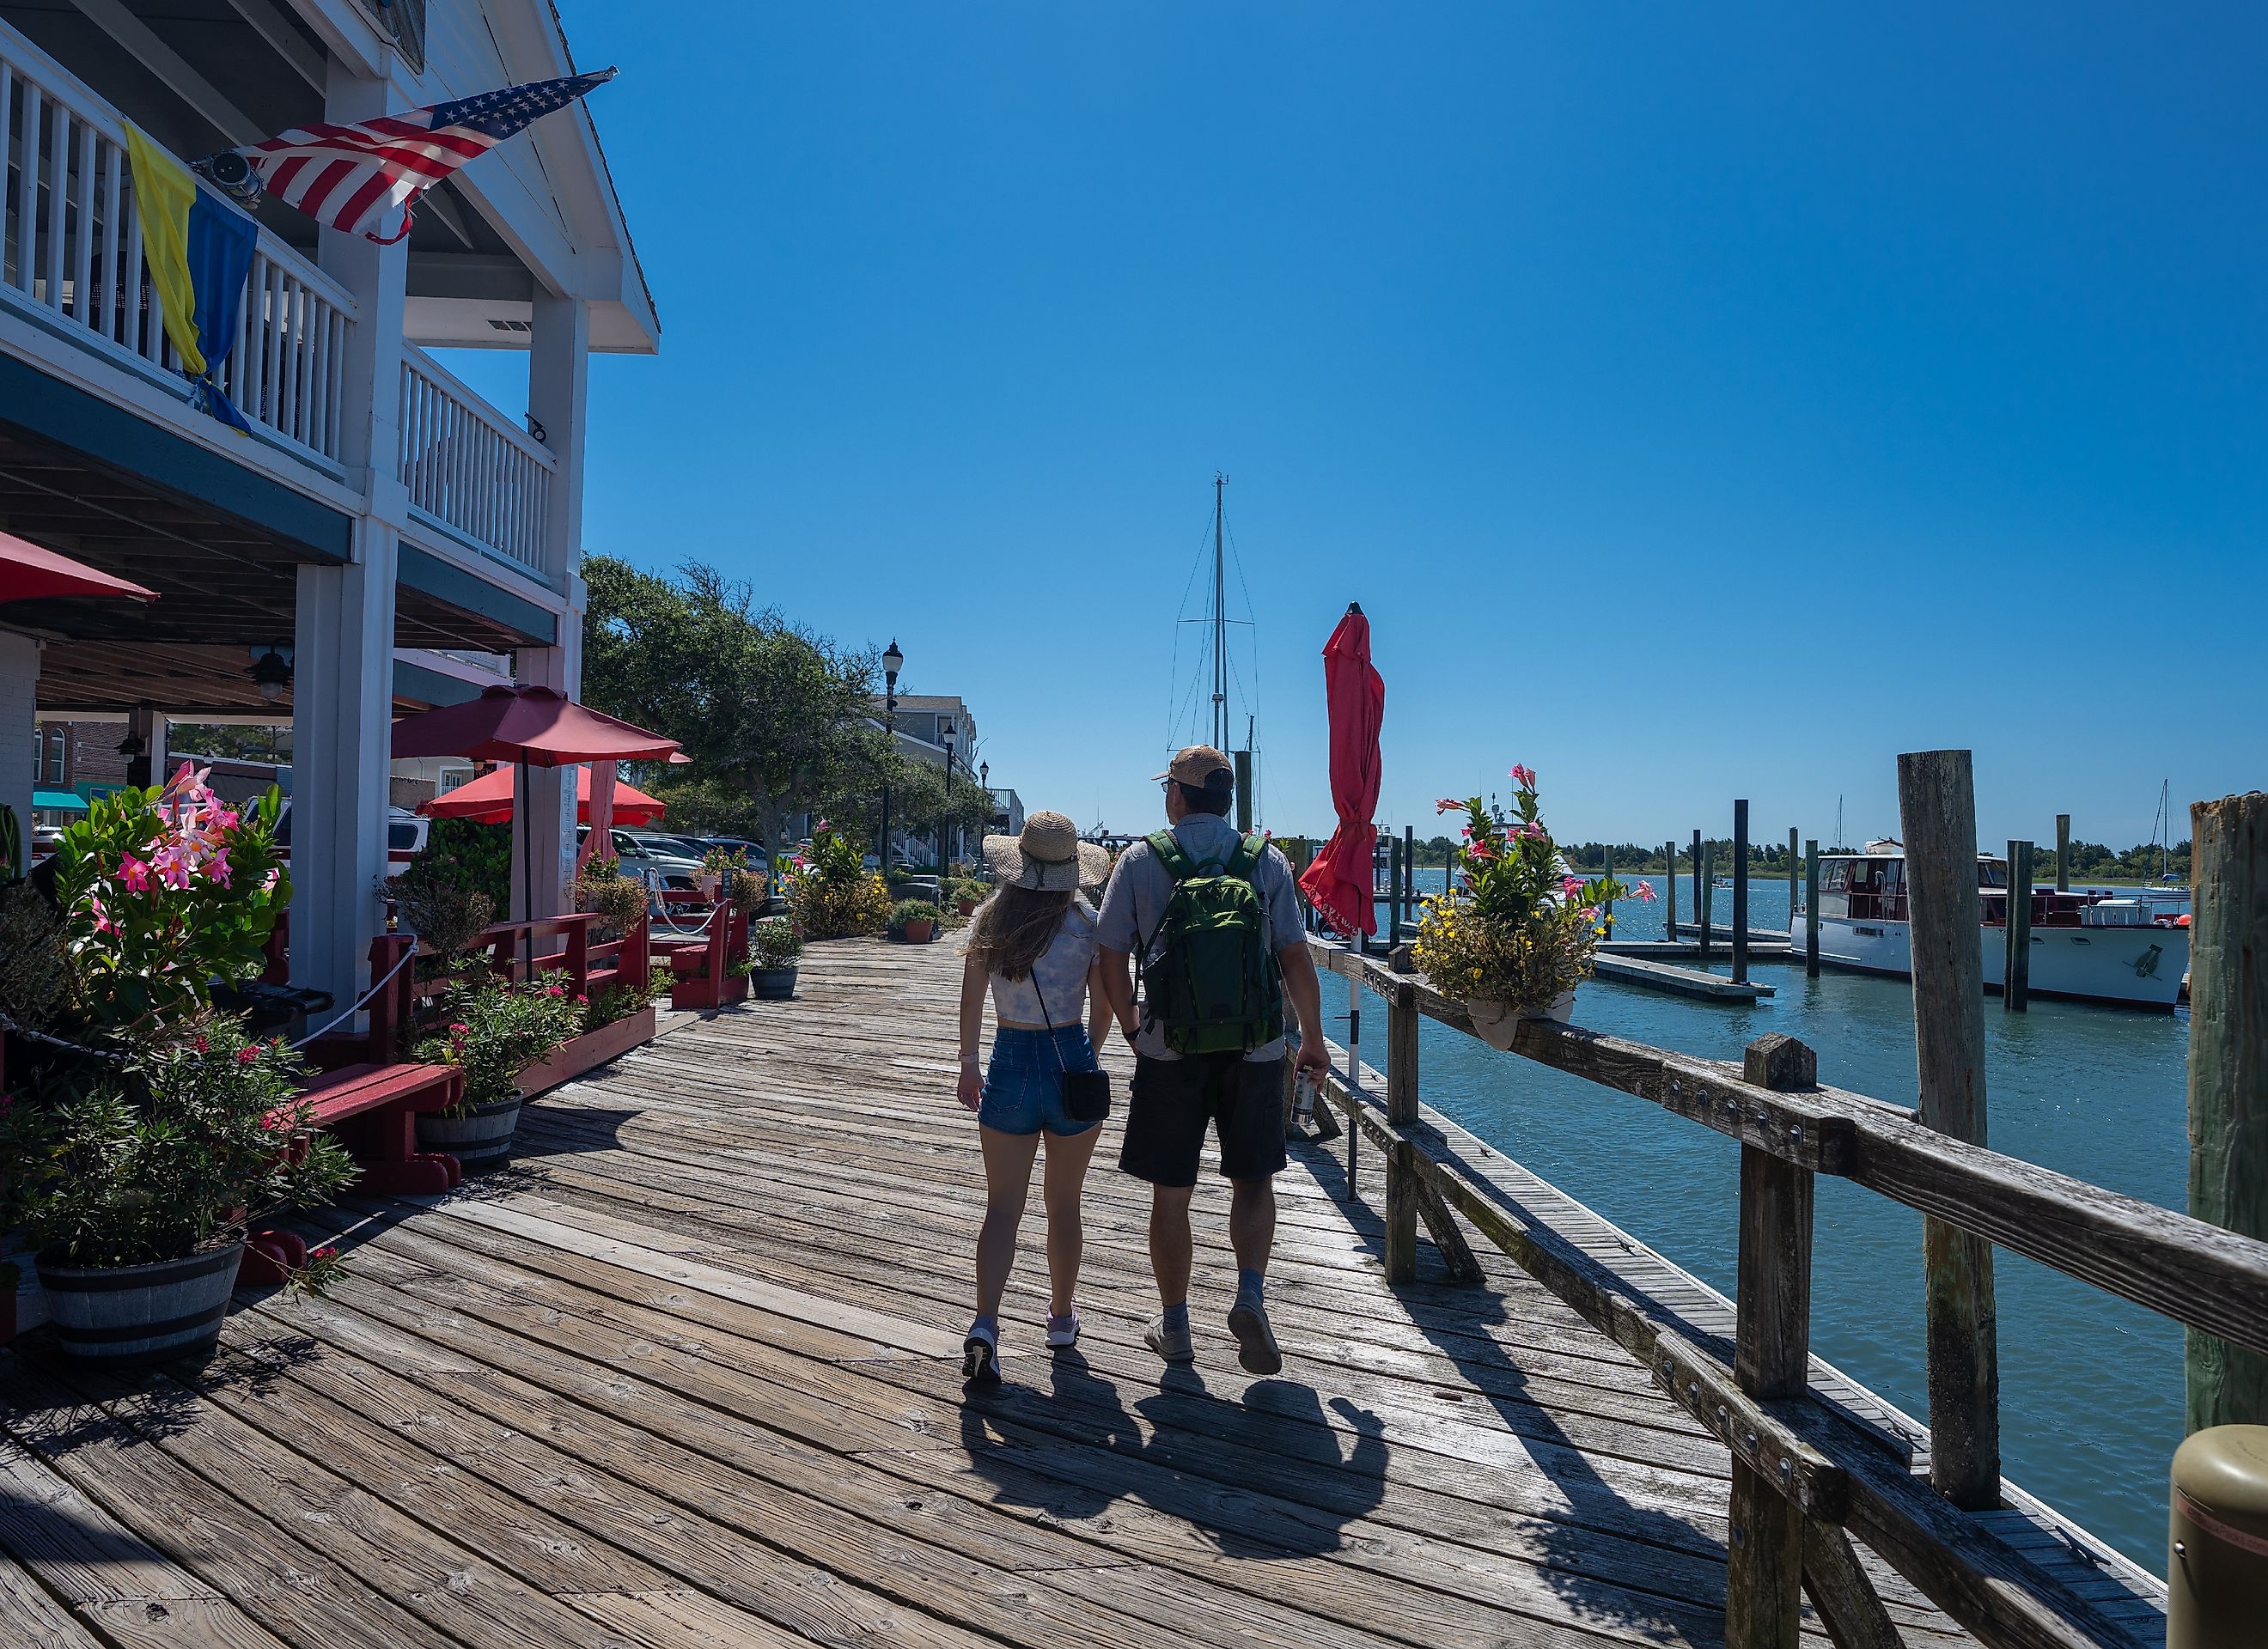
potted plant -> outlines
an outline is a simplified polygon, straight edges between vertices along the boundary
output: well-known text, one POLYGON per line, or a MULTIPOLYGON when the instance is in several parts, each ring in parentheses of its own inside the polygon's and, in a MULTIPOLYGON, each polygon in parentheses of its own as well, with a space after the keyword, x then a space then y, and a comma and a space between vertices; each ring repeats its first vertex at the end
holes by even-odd
POLYGON ((1534 771, 1516 764, 1509 774, 1515 785, 1514 817, 1499 825, 1479 797, 1440 799, 1437 813, 1465 812, 1461 877, 1445 895, 1427 900, 1413 947, 1417 968, 1438 991, 1464 1002, 1476 1033, 1492 1047, 1509 1049, 1522 1020, 1571 1018, 1576 987, 1593 969, 1602 902, 1618 898, 1652 899, 1650 885, 1633 889, 1609 876, 1585 881, 1572 876, 1541 820, 1534 771))
POLYGON ((790 915, 797 929, 807 940, 872 934, 883 929, 893 908, 881 872, 865 870, 862 850, 822 820, 814 828, 809 855, 792 862, 786 874, 786 894, 790 915))
POLYGON ((466 1075, 463 1101, 444 1111, 418 1113, 416 1124, 420 1152, 453 1153, 468 1174, 489 1172, 506 1163, 522 1103, 521 1077, 528 1068, 541 1065, 580 1030, 588 1004, 560 985, 540 981, 514 984, 490 974, 452 991, 444 1002, 442 1034, 421 1044, 416 1053, 419 1060, 457 1065, 466 1075))
POLYGON ((246 1228, 273 1211, 327 1204, 358 1172, 347 1151, 313 1126, 312 1105, 298 1089, 303 1068, 280 1040, 253 1041, 238 1018, 216 1012, 155 1031, 137 1053, 101 1075, 0 1106, 1 1225, 21 1225, 33 1248, 61 1349, 70 1357, 119 1368, 208 1354, 213 1348, 246 1252, 246 1228))
POLYGON ((990 892, 983 882, 969 877, 954 877, 953 883, 953 891, 958 915, 964 918, 973 917, 977 907, 990 892))
POLYGON ((748 973, 752 996, 760 1000, 786 1000, 793 997, 797 974, 797 965, 804 943, 791 920, 769 917, 752 923, 749 931, 750 950, 748 973))
POLYGON ((940 913, 936 905, 922 900, 907 900, 897 902, 891 910, 887 930, 893 936, 909 943, 918 944, 927 943, 933 938, 940 913))
POLYGON ((713 846, 703 856, 696 879, 696 887, 704 897, 714 900, 725 897, 726 885, 734 873, 746 872, 745 856, 738 850, 713 846))
POLYGON ((575 909, 598 916, 597 935, 602 941, 622 939, 649 911, 651 893, 642 881, 621 873, 617 858, 594 855, 578 872, 571 887, 575 909))

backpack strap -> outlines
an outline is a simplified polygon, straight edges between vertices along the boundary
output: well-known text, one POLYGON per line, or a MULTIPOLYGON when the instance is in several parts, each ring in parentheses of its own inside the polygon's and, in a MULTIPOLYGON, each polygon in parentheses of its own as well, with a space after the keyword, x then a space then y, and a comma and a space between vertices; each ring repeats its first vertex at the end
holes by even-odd
POLYGON ((1225 868, 1224 873, 1251 882, 1258 863, 1267 846, 1266 839, 1256 833, 1244 836, 1225 868))
POLYGON ((1170 829, 1153 832, 1145 838, 1173 883, 1177 883, 1196 874, 1197 868, 1180 844, 1174 834, 1170 829))

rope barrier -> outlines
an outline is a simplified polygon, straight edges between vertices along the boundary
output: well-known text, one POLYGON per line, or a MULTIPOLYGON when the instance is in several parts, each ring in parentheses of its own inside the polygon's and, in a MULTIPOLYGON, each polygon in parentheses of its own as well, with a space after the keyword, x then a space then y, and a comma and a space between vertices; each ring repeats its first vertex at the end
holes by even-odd
POLYGON ((294 1051, 301 1049, 342 1024, 348 1022, 379 995, 384 989, 418 954, 414 945, 405 949, 401 956, 382 978, 377 981, 353 1004, 326 1025, 290 1045, 294 1051))
POLYGON ((0 1012, 0 1027, 14 1035, 120 1065, 129 1064, 129 1056, 114 1051, 92 1048, 22 1026, 4 1012, 0 1012))

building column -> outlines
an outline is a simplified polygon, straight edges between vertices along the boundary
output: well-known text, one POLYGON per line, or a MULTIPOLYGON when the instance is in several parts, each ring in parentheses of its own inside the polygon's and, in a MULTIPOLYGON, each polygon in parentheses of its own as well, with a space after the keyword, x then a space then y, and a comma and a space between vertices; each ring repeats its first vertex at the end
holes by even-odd
POLYGON ((129 758, 126 765, 127 784, 146 789, 166 784, 171 777, 166 740, 168 720, 165 714, 145 702, 128 712, 127 727, 129 734, 142 742, 142 755, 129 758))
POLYGON ((0 629, 0 806, 12 810, 21 836, 26 865, 28 869, 33 822, 32 800, 38 779, 39 751, 36 740, 36 691, 40 673, 40 642, 32 637, 0 629))
MULTIPOLYGON (((557 463, 548 503, 541 566, 546 578, 567 596, 569 609, 560 616, 557 643, 550 648, 522 648, 517 655, 517 679, 556 688, 571 699, 579 699, 585 586, 579 578, 589 330, 588 310, 580 298, 538 292, 531 311, 528 413, 557 463)), ((538 869, 534 917, 556 915, 569 908, 566 890, 576 871, 578 827, 574 769, 533 769, 530 777, 533 850, 538 869)), ((516 904, 525 902, 516 858, 513 897, 516 904)), ((519 832, 515 832, 514 855, 523 850, 519 832)))
MULTIPOLYGON (((400 530, 408 519, 407 493, 398 475, 399 404, 407 261, 407 241, 388 247, 327 227, 320 232, 319 261, 357 300, 357 317, 343 353, 342 453, 350 486, 364 496, 364 512, 353 525, 351 563, 342 566, 303 566, 298 571, 294 637, 291 917, 289 950, 292 983, 329 992, 342 1009, 367 985, 371 942, 382 929, 380 887, 386 867, 394 642, 400 530)), ((387 90, 383 82, 358 77, 334 59, 326 85, 325 119, 349 123, 387 113, 387 90)))

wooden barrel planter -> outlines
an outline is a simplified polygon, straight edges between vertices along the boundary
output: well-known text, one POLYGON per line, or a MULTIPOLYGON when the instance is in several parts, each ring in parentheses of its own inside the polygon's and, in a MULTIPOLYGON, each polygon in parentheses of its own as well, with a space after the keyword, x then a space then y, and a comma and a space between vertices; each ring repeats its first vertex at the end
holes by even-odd
POLYGON ((244 1255, 244 1245, 238 1242, 182 1259, 126 1267, 78 1267, 41 1255, 37 1265, 61 1351, 76 1360, 123 1369, 210 1354, 215 1348, 244 1255))
POLYGON ((522 1101, 516 1097, 476 1105, 466 1115, 450 1115, 437 1112, 417 1114, 416 1123, 419 1151, 455 1155, 468 1175, 492 1171, 504 1166, 508 1160, 522 1101))
POLYGON ((793 997, 798 969, 793 966, 784 968, 752 968, 747 975, 751 994, 756 1000, 788 1000, 793 997))

